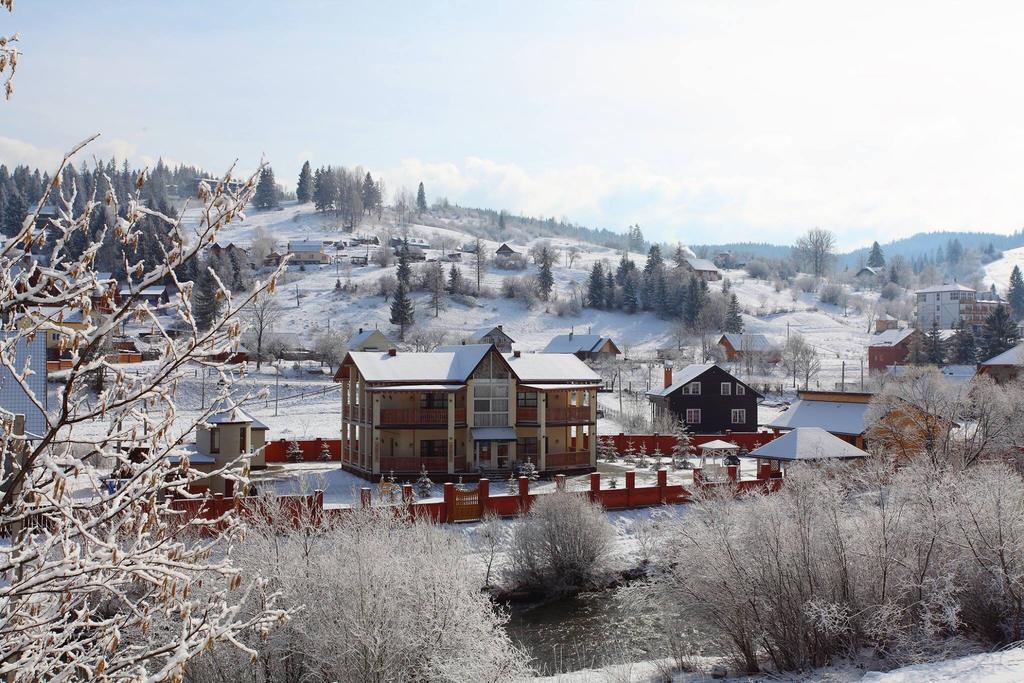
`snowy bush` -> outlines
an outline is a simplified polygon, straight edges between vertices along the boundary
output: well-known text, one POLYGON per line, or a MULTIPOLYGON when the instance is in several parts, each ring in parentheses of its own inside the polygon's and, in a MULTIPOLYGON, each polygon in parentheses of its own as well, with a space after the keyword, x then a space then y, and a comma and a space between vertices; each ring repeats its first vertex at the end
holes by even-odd
POLYGON ((560 299, 554 303, 554 313, 560 317, 579 315, 582 309, 580 302, 574 297, 566 299, 560 299))
POLYGON ((518 271, 525 270, 528 265, 527 258, 521 254, 512 254, 508 255, 501 255, 494 258, 493 263, 496 268, 503 270, 513 270, 518 271))
POLYGON ((962 470, 938 470, 923 462, 896 471, 876 460, 859 469, 791 468, 784 487, 774 495, 736 498, 729 491, 699 494, 687 513, 669 524, 656 580, 637 590, 662 606, 667 621, 690 623, 735 656, 745 670, 757 671, 765 661, 778 670, 806 670, 870 648, 895 665, 944 657, 964 646, 964 637, 992 644, 1020 640, 1024 599, 1024 481, 1005 466, 990 464, 962 470))
POLYGON ((507 277, 503 278, 501 288, 503 297, 509 299, 521 301, 530 306, 537 301, 538 295, 537 285, 535 279, 529 276, 522 276, 520 277, 507 277))
POLYGON ((558 594, 575 588, 596 586, 606 571, 614 529, 605 515, 602 507, 577 494, 559 491, 553 494, 538 497, 529 512, 516 522, 512 535, 505 577, 507 583, 516 588, 530 588, 552 594, 558 594))
MULTIPOLYGON (((250 520, 244 543, 237 546, 237 560, 247 576, 269 576, 282 601, 302 615, 261 639, 259 632, 249 634, 244 643, 258 653, 254 664, 225 647, 215 648, 191 667, 188 680, 200 683, 240 680, 239 672, 246 671, 245 680, 261 683, 276 681, 313 681, 317 682, 514 680, 526 675, 527 655, 510 641, 502 627, 505 618, 481 591, 483 580, 477 564, 469 562, 470 549, 464 537, 432 523, 395 514, 394 510, 354 510, 342 517, 318 519, 314 509, 302 510, 297 529, 282 521, 291 519, 274 500, 265 499, 250 520)), ((262 596, 256 596, 243 606, 245 610, 257 609, 262 596)))
POLYGON ((840 284, 834 283, 826 283, 821 286, 818 296, 820 301, 824 303, 842 307, 845 306, 848 299, 848 294, 845 287, 840 284))
POLYGON ((772 277, 773 273, 772 269, 767 264, 762 261, 756 260, 750 260, 746 266, 746 273, 752 278, 766 280, 772 277))

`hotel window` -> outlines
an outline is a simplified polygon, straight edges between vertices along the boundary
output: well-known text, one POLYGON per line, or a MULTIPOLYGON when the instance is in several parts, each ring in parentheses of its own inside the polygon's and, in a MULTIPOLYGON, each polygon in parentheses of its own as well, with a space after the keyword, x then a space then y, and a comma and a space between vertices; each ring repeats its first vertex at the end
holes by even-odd
POLYGON ((220 439, 219 428, 214 428, 210 430, 210 449, 211 453, 219 453, 220 449, 220 439))
POLYGON ((701 395, 701 382, 692 382, 683 386, 683 394, 694 395, 701 395))
POLYGON ((474 384, 473 399, 474 425, 479 426, 507 426, 508 422, 510 382, 508 368, 492 353, 483 359, 473 374, 474 384))
POLYGON ((726 396, 731 395, 731 383, 727 382, 722 382, 720 385, 720 391, 721 395, 726 396))
POLYGON ((745 424, 746 420, 746 413, 745 409, 731 409, 731 422, 734 424, 745 424))
POLYGON ((538 404, 538 397, 537 393, 517 392, 517 407, 522 408, 536 408, 538 404))
POLYGON ((422 409, 439 409, 447 407, 447 395, 443 393, 421 393, 419 400, 419 407, 422 409))
POLYGON ((531 456, 537 456, 539 452, 538 448, 539 444, 537 437, 522 437, 517 440, 517 458, 522 461, 531 456))
POLYGON ((687 424, 701 424, 701 409, 687 409, 686 412, 686 420, 685 420, 687 424))
POLYGON ((437 439, 435 440, 420 440, 420 458, 437 457, 447 457, 447 439, 437 439))
POLYGON ((742 384, 737 384, 735 394, 738 396, 744 396, 745 394, 745 386, 741 385, 742 384))

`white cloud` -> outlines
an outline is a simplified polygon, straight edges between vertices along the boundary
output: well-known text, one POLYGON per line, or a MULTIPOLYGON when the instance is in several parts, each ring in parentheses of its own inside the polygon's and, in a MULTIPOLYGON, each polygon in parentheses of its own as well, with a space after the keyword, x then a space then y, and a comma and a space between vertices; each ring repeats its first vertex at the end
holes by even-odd
MULTIPOLYGON (((51 170, 58 166, 67 150, 50 147, 41 147, 29 142, 13 138, 0 136, 0 162, 8 166, 27 165, 42 171, 51 170)), ((140 152, 137 145, 121 138, 105 138, 101 136, 80 151, 74 160, 75 166, 79 166, 84 159, 90 165, 93 159, 105 161, 113 157, 120 162, 126 159, 134 166, 153 168, 160 158, 140 152)), ((162 158, 167 165, 173 165, 177 162, 167 157, 162 158)))

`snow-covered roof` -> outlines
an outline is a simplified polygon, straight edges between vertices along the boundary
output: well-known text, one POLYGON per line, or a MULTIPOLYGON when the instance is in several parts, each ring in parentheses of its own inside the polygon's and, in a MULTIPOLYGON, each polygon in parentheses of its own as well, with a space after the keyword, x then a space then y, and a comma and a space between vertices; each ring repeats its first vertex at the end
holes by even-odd
POLYGON ((867 457, 866 452, 846 442, 823 429, 816 427, 799 427, 750 452, 748 457, 753 457, 785 461, 860 458, 867 457))
POLYGON ((440 347, 432 352, 399 352, 394 355, 384 352, 350 352, 349 357, 367 382, 436 383, 464 382, 492 347, 486 344, 465 345, 440 347))
POLYGON ((997 293, 985 290, 987 291, 979 291, 975 297, 977 301, 981 301, 997 303, 1006 303, 1006 300, 997 293))
POLYGON ((769 427, 783 429, 793 429, 805 427, 818 427, 834 434, 840 434, 853 436, 862 434, 865 430, 865 418, 869 407, 869 403, 854 403, 838 401, 823 401, 802 399, 795 402, 786 410, 779 414, 769 427))
POLYGON ((323 241, 302 240, 288 241, 288 252, 314 252, 318 253, 323 251, 323 241))
POLYGON ((384 385, 373 387, 368 387, 365 391, 372 392, 399 392, 404 391, 449 392, 464 389, 466 385, 462 384, 417 384, 413 385, 384 385))
POLYGON ((474 441, 516 441, 518 436, 514 427, 477 427, 471 429, 471 436, 474 441))
POLYGON ((225 410, 210 415, 205 421, 208 424, 241 424, 253 422, 253 418, 240 408, 235 405, 225 410))
POLYGON ((1024 366, 1024 342, 988 360, 981 363, 981 367, 1002 366, 1024 366))
MULTIPOLYGON (((160 285, 153 285, 155 286, 150 286, 138 291, 141 296, 154 296, 163 295, 166 291, 166 286, 160 285)), ((131 287, 127 286, 121 288, 120 293, 121 297, 129 296, 133 293, 131 287)))
POLYGON ((77 324, 85 322, 84 312, 80 309, 55 306, 34 306, 26 309, 24 314, 37 320, 47 319, 58 325, 63 323, 72 324, 77 324))
POLYGON ((685 258, 687 263, 694 271, 703 271, 718 272, 718 268, 710 260, 698 258, 685 258))
POLYGON ((724 450, 733 451, 739 450, 739 446, 733 443, 723 440, 717 439, 699 445, 698 447, 703 451, 720 451, 724 450))
POLYGON ((870 339, 869 346, 876 347, 891 347, 899 344, 914 334, 916 330, 912 328, 904 329, 890 329, 873 335, 870 339))
POLYGON ((773 346, 765 335, 748 333, 743 334, 727 333, 722 335, 722 339, 726 339, 733 348, 738 351, 766 352, 772 349, 773 346))
POLYGON ((377 329, 359 329, 348 341, 348 348, 357 349, 377 334, 383 336, 386 341, 390 342, 385 335, 377 329))
POLYGON ((596 352, 607 342, 611 341, 610 337, 603 337, 599 335, 570 333, 555 336, 544 349, 542 353, 570 354, 584 352, 596 352))
POLYGON ((541 353, 503 354, 516 376, 521 382, 574 383, 600 383, 601 376, 574 355, 566 353, 541 353))
POLYGON ((512 341, 513 341, 510 336, 496 325, 492 325, 477 329, 466 338, 471 341, 479 341, 487 337, 492 335, 492 333, 496 332, 507 337, 512 341))
POLYGON ((588 384, 568 383, 524 383, 520 385, 527 389, 533 389, 541 391, 549 391, 576 390, 594 388, 601 388, 599 383, 588 384))
POLYGON ((934 285, 923 289, 916 290, 916 294, 941 292, 958 291, 976 291, 972 288, 956 282, 949 284, 934 285))
POLYGON ((879 271, 875 268, 870 266, 863 266, 857 273, 858 276, 866 272, 872 275, 877 275, 879 271))
POLYGON ((691 364, 687 366, 680 371, 675 373, 673 377, 673 383, 669 386, 647 392, 647 396, 667 396, 694 380, 715 365, 714 363, 708 363, 704 364, 691 364))

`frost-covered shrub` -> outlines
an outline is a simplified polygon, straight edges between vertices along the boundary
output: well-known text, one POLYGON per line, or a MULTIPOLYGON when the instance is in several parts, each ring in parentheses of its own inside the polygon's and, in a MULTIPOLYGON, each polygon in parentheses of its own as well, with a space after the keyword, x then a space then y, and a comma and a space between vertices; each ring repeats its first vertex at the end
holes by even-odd
MULTIPOLYGON (((260 683, 283 681, 410 681, 518 680, 527 673, 527 655, 510 641, 502 627, 505 618, 481 591, 483 580, 479 567, 468 560, 470 548, 464 537, 432 523, 395 514, 395 510, 354 510, 343 517, 320 519, 315 509, 301 510, 297 530, 279 504, 266 499, 251 520, 244 540, 234 551, 246 577, 265 576, 272 582, 267 591, 280 591, 281 601, 296 610, 296 617, 269 633, 265 640, 253 632, 244 644, 258 652, 255 664, 234 648, 216 647, 192 666, 187 680, 200 683, 238 679, 235 674, 245 671, 245 680, 260 683), (259 521, 264 517, 279 521, 270 524, 259 521)), ((261 597, 257 596, 242 609, 255 609, 261 597)))
POLYGON ((554 311, 557 316, 562 317, 579 315, 581 308, 579 301, 576 298, 572 297, 571 298, 558 300, 554 305, 554 311))
POLYGON ((578 494, 563 492, 538 497, 530 511, 519 520, 514 527, 505 577, 506 583, 517 588, 529 588, 555 595, 579 587, 595 586, 606 571, 614 531, 601 506, 578 494))
POLYGON ((823 303, 839 306, 844 306, 849 298, 845 287, 840 284, 834 283, 827 283, 822 285, 819 291, 819 300, 823 303))
POLYGON ((769 265, 762 261, 758 260, 749 260, 746 266, 746 272, 751 278, 767 280, 772 277, 773 273, 769 265))
POLYGON ((514 270, 518 271, 526 269, 528 265, 527 259, 523 254, 518 254, 502 255, 496 256, 493 262, 495 267, 502 270, 514 270))
POLYGON ((533 303, 537 300, 537 288, 535 280, 531 277, 525 276, 520 277, 505 277, 502 281, 502 296, 505 298, 524 302, 529 305, 533 303))
POLYGON ((881 290, 879 296, 883 299, 893 301, 901 297, 904 291, 898 284, 889 281, 881 290))
POLYGON ((966 469, 936 469, 924 461, 896 470, 878 459, 858 469, 791 468, 780 491, 769 496, 735 497, 730 490, 699 493, 693 505, 664 533, 665 545, 656 559, 656 581, 638 589, 664 608, 666 623, 689 623, 734 656, 745 670, 757 671, 764 661, 777 670, 807 670, 868 648, 884 656, 892 665, 941 658, 963 648, 966 639, 992 644, 1015 642, 1021 638, 1024 589, 1024 480, 1004 465, 986 464, 966 469))
POLYGON ((818 281, 815 277, 807 276, 795 279, 794 286, 803 293, 814 293, 818 287, 818 281))

